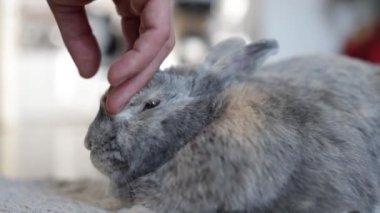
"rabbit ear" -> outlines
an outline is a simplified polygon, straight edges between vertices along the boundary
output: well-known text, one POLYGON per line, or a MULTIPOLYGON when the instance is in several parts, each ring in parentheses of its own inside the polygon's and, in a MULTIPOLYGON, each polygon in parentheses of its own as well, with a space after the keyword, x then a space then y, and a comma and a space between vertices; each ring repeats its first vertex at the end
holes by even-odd
POLYGON ((277 40, 264 40, 244 46, 239 45, 237 40, 229 40, 233 42, 226 41, 216 46, 208 58, 208 60, 213 62, 211 67, 205 67, 207 72, 201 72, 195 84, 191 93, 191 96, 197 96, 215 92, 219 92, 221 91, 235 82, 239 82, 247 77, 251 76, 258 67, 262 65, 269 56, 277 52, 278 48, 277 40), (217 50, 222 51, 224 46, 228 47, 237 41, 235 48, 239 48, 238 50, 230 51, 229 54, 225 54, 216 59, 217 50))
POLYGON ((244 48, 245 44, 246 44, 244 40, 240 38, 231 38, 217 44, 217 45, 212 48, 210 52, 206 57, 204 61, 204 65, 206 69, 214 66, 218 61, 222 60, 240 49, 244 48))
POLYGON ((223 60, 218 60, 212 68, 212 71, 221 73, 223 75, 230 75, 228 74, 237 75, 250 75, 260 66, 261 66, 268 57, 278 52, 278 44, 276 40, 272 40, 266 39, 267 40, 262 40, 248 45, 235 52, 228 57, 223 60))

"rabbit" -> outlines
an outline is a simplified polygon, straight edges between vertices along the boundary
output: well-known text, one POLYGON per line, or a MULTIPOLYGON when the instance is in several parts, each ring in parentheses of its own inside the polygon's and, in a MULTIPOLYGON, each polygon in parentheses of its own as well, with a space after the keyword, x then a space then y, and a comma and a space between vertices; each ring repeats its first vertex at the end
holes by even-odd
POLYGON ((229 212, 280 213, 342 213, 357 212, 364 213, 379 212, 380 188, 380 67, 343 56, 305 55, 283 60, 263 66, 265 60, 280 49, 276 40, 266 39, 247 44, 240 38, 230 38, 216 45, 200 64, 176 66, 157 72, 149 83, 135 95, 121 112, 115 115, 108 114, 105 109, 105 96, 101 101, 98 113, 89 128, 85 140, 85 145, 91 152, 91 161, 96 168, 110 179, 112 192, 127 206, 141 205, 154 212, 162 213, 181 212, 202 213, 229 212))

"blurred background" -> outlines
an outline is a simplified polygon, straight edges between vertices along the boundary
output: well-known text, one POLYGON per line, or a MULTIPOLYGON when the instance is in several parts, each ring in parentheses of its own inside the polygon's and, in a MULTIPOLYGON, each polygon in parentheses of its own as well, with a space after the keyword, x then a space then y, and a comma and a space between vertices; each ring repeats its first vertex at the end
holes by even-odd
MULTIPOLYGON (((45 1, 15 0, 0 0, 0 175, 16 178, 31 178, 52 177, 70 179, 98 176, 90 163, 88 151, 84 149, 83 140, 88 126, 96 114, 100 97, 107 87, 106 74, 108 66, 123 50, 124 43, 119 26, 119 20, 116 14, 111 0, 97 0, 87 7, 88 14, 91 24, 100 44, 103 55, 102 67, 93 79, 87 80, 80 78, 72 61, 63 45, 55 22, 45 1)), ((374 0, 213 0, 176 0, 174 8, 174 21, 177 40, 175 49, 162 65, 162 68, 181 63, 193 63, 201 60, 208 48, 219 41, 232 36, 241 36, 250 42, 262 38, 276 38, 281 45, 279 54, 271 59, 273 61, 300 54, 313 53, 335 53, 348 55, 380 64, 380 1, 374 0)))

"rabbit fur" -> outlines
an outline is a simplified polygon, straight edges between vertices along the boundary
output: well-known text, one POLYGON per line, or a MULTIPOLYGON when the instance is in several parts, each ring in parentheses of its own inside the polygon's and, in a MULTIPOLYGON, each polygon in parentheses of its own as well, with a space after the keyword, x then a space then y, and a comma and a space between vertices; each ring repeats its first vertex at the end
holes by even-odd
POLYGON ((105 110, 103 97, 98 114, 89 128, 84 144, 91 152, 91 159, 95 167, 110 179, 113 192, 127 205, 142 205, 158 213, 183 212, 202 212, 309 213, 323 213, 376 212, 380 197, 380 67, 341 56, 323 56, 313 55, 296 57, 262 67, 263 62, 278 49, 277 41, 273 40, 263 40, 249 44, 238 38, 232 38, 216 45, 201 64, 190 66, 178 66, 156 73, 152 80, 139 92, 118 115, 110 115, 105 110))

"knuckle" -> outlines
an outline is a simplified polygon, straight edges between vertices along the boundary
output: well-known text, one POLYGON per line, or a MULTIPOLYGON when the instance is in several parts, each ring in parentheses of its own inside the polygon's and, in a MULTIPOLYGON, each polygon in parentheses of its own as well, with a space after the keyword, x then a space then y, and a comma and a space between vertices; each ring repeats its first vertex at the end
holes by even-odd
POLYGON ((160 32, 157 33, 159 40, 164 44, 168 42, 171 38, 171 33, 170 28, 164 28, 166 29, 161 29, 160 32))
POLYGON ((107 76, 108 80, 108 81, 112 86, 116 86, 119 80, 118 76, 116 75, 116 71, 114 66, 111 66, 107 76))
POLYGON ((172 31, 168 31, 165 35, 162 46, 162 50, 163 48, 165 52, 169 52, 174 48, 175 42, 174 35, 170 32, 172 31))
POLYGON ((168 40, 165 45, 165 49, 169 51, 170 51, 174 48, 175 44, 175 40, 176 39, 172 38, 168 40))

